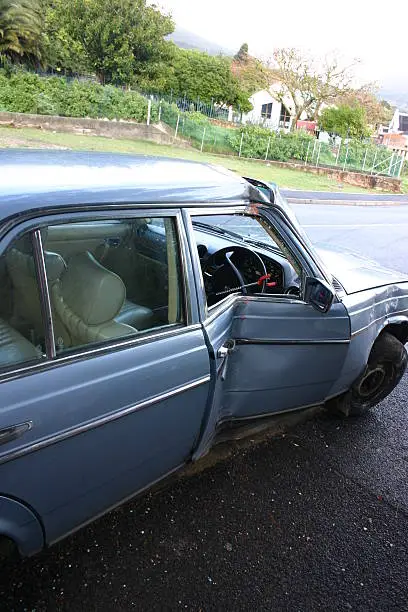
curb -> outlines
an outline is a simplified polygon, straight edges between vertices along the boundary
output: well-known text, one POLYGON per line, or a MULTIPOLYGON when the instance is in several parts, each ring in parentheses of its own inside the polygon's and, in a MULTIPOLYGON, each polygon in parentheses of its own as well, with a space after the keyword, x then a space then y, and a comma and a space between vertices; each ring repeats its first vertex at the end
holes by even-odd
POLYGON ((406 202, 396 201, 380 200, 382 201, 369 200, 365 201, 361 200, 330 200, 297 198, 289 197, 285 197, 286 201, 291 204, 335 205, 340 206, 401 206, 408 205, 408 199, 406 202))

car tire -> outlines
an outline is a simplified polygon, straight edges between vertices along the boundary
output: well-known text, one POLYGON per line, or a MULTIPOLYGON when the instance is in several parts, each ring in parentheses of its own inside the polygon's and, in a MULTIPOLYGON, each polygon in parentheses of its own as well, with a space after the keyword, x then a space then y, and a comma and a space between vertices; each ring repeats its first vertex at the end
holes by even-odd
POLYGON ((328 402, 327 406, 330 411, 345 416, 360 416, 365 414, 373 407, 383 400, 394 389, 401 379, 407 367, 408 356, 404 346, 397 338, 385 331, 378 338, 374 344, 369 357, 367 365, 363 373, 355 382, 349 391, 343 395, 328 402))
POLYGON ((17 548, 14 542, 10 539, 6 537, 0 535, 0 566, 7 562, 9 562, 18 558, 17 548))

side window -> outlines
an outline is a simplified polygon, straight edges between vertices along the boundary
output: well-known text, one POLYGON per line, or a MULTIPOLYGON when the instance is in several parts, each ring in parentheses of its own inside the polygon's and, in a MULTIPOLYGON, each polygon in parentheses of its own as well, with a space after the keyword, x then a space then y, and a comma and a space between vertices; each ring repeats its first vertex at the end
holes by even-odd
POLYGON ((302 270, 273 228, 259 217, 240 214, 224 214, 209 216, 194 216, 192 222, 202 271, 208 306, 212 306, 233 293, 241 293, 245 295, 274 294, 287 294, 293 297, 300 296, 302 270))
POLYGON ((74 348, 128 337, 171 325, 180 324, 184 322, 182 280, 175 219, 170 217, 157 219, 141 218, 121 220, 99 220, 50 226, 43 244, 52 309, 57 354, 74 348))
POLYGON ((14 242, 0 258, 0 368, 2 369, 24 364, 34 363, 44 358, 45 348, 43 319, 31 237, 30 233, 14 242))

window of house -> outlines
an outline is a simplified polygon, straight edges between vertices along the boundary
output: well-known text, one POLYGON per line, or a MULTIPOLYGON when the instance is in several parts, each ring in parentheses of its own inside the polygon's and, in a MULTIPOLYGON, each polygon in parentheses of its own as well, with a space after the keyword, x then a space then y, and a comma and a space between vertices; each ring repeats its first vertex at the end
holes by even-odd
POLYGON ((41 305, 31 235, 27 234, 14 242, 0 258, 0 368, 10 368, 27 363, 35 363, 45 358, 45 337, 41 305))
POLYGON ((268 104, 263 104, 261 110, 261 114, 262 118, 270 119, 272 114, 272 103, 266 103, 268 104))
POLYGON ((399 120, 399 130, 405 133, 408 133, 408 115, 400 115, 399 120))
POLYGON ((97 343, 126 338, 168 326, 184 322, 182 281, 175 218, 145 218, 109 220, 98 220, 49 226, 43 243, 50 295, 57 355, 71 349, 97 343))

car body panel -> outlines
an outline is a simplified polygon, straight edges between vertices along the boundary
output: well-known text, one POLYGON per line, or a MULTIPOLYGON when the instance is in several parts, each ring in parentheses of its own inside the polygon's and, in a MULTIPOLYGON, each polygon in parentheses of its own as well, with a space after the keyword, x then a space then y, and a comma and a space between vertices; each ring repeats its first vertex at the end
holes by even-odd
POLYGON ((32 428, 23 436, 0 448, 0 479, 2 491, 29 504, 43 518, 48 544, 124 499, 188 460, 199 433, 209 389, 209 357, 201 329, 187 329, 183 333, 120 349, 114 352, 59 365, 53 369, 2 383, 0 428, 17 422, 32 421, 32 428))
POLYGON ((7 497, 0 494, 0 534, 12 540, 16 545, 19 552, 23 556, 29 556, 41 551, 44 545, 44 534, 42 526, 38 518, 32 510, 18 500, 7 497))
POLYGON ((402 273, 394 270, 390 270, 381 266, 376 262, 355 253, 331 246, 319 247, 316 250, 330 271, 340 282, 348 294, 364 291, 368 289, 404 282, 408 282, 408 275, 402 273))
MULTIPOLYGON (((1 252, 21 233, 82 215, 84 219, 126 218, 126 214, 160 214, 168 210, 177 219, 178 239, 183 276, 186 317, 183 324, 168 326, 137 338, 121 339, 97 347, 87 346, 63 357, 48 354, 49 361, 0 373, 0 429, 28 423, 21 436, 0 445, 0 534, 14 538, 23 554, 31 554, 57 540, 178 469, 188 461, 200 459, 211 447, 223 426, 322 403, 347 390, 363 370, 376 337, 390 325, 408 325, 408 279, 354 260, 352 265, 338 264, 346 274, 338 274, 346 294, 333 283, 333 305, 323 314, 301 299, 307 277, 332 282, 331 271, 315 250, 274 184, 264 191, 225 170, 181 160, 67 152, 2 151, 0 157, 3 178, 0 184, 1 252), (299 295, 241 295, 236 291, 209 309, 196 242, 198 236, 191 223, 191 213, 203 215, 234 214, 257 216, 276 230, 286 250, 275 258, 286 271, 290 264, 299 276, 286 274, 289 285, 298 280, 299 295)), ((235 242, 217 236, 212 241, 212 251, 235 242)), ((273 259, 273 251, 258 249, 273 259)))
POLYGON ((350 336, 350 324, 347 311, 343 304, 335 303, 327 314, 316 311, 312 306, 301 301, 271 297, 262 300, 239 298, 234 315, 231 335, 237 345, 230 359, 223 418, 239 419, 277 413, 324 402, 346 358, 350 336))

